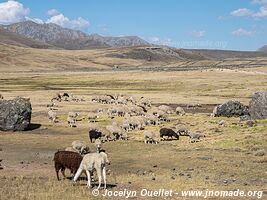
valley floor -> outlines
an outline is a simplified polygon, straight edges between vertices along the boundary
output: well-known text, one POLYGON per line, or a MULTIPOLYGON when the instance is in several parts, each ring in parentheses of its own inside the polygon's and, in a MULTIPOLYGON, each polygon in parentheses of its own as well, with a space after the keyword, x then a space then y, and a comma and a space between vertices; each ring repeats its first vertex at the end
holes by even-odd
MULTIPOLYGON (((253 68, 238 70, 211 70, 179 72, 143 72, 139 71, 127 72, 105 72, 29 73, 0 73, 0 92, 6 100, 18 96, 30 97, 33 109, 32 120, 32 130, 21 132, 0 132, 0 158, 4 167, 0 172, 0 200, 19 199, 104 199, 104 197, 93 197, 91 189, 86 188, 86 181, 82 180, 74 185, 69 179, 57 181, 52 159, 54 152, 70 145, 73 140, 85 140, 93 150, 95 145, 88 142, 88 123, 85 119, 78 121, 77 128, 71 128, 67 125, 66 116, 69 111, 79 111, 84 118, 89 112, 103 105, 91 102, 90 98, 95 95, 102 94, 125 94, 137 97, 143 96, 151 100, 155 105, 164 104, 214 105, 233 99, 238 100, 245 104, 249 103, 250 98, 254 92, 267 90, 267 73, 266 68, 253 68), (47 105, 55 94, 62 91, 85 97, 85 102, 60 102, 58 110, 59 122, 55 124, 50 123, 47 117, 47 105)), ((191 131, 199 131, 206 134, 206 138, 196 143, 189 143, 188 138, 183 136, 179 141, 162 141, 156 145, 146 145, 143 141, 143 131, 134 131, 129 133, 129 140, 104 143, 104 148, 108 153, 110 162, 108 177, 108 190, 115 191, 127 189, 139 191, 145 188, 150 190, 171 189, 179 193, 185 190, 197 190, 201 191, 212 190, 224 191, 229 190, 264 191, 262 199, 266 199, 267 191, 267 120, 258 120, 256 127, 248 127, 245 123, 240 123, 238 118, 211 118, 207 111, 201 111, 195 112, 189 112, 184 116, 170 115, 170 122, 157 126, 148 126, 147 130, 152 130, 159 134, 160 127, 171 127, 178 122, 185 124, 191 131), (220 120, 225 120, 225 126, 219 126, 220 120), (258 153, 265 151, 265 156, 258 153)), ((101 116, 97 123, 104 127, 112 122, 105 116, 101 116)), ((257 197, 232 197, 229 199, 257 199, 257 197)), ((166 199, 184 199, 180 194, 166 199)), ((151 199, 148 197, 138 197, 134 199, 151 199)), ((115 117, 115 121, 121 121, 121 117, 115 117)), ((211 197, 208 199, 218 199, 218 197, 211 197)), ((187 199, 198 199, 194 196, 187 199)), ((115 196, 109 199, 117 199, 115 196)))

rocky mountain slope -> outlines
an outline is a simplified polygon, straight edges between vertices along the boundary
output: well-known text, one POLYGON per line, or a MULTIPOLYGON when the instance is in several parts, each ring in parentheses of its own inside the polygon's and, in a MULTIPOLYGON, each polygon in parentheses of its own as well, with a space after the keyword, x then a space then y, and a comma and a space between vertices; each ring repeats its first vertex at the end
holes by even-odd
POLYGON ((34 22, 30 21, 21 22, 9 25, 4 25, 0 26, 7 31, 15 33, 21 36, 43 42, 60 48, 73 50, 80 49, 90 49, 94 48, 115 47, 113 48, 119 47, 142 46, 150 45, 149 43, 136 36, 114 37, 105 37, 95 34, 89 35, 80 31, 64 28, 58 25, 52 23, 44 24, 38 24, 34 22))

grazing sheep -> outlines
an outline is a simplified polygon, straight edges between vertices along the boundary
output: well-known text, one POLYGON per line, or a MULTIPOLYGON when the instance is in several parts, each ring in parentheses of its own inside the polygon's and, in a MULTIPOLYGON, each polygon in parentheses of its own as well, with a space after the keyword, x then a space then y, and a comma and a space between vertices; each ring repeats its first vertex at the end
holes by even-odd
POLYGON ((102 177, 103 175, 104 187, 105 190, 106 186, 106 165, 110 164, 110 163, 105 152, 101 152, 99 153, 91 153, 84 156, 82 160, 78 170, 75 175, 73 181, 76 182, 80 175, 83 171, 86 171, 88 181, 87 186, 87 187, 91 187, 91 175, 94 169, 96 170, 98 178, 99 184, 97 188, 98 189, 100 188, 101 184, 102 177))
POLYGON ((72 145, 72 148, 76 150, 82 155, 82 154, 86 154, 90 152, 90 151, 89 147, 83 142, 78 140, 77 141, 73 141, 71 145, 72 145))
POLYGON ((57 116, 56 112, 52 111, 54 110, 49 110, 48 113, 48 117, 51 122, 56 123, 57 116))
POLYGON ((76 119, 78 118, 79 114, 78 112, 70 112, 69 111, 68 116, 73 118, 76 119))
POLYGON ((152 143, 156 144, 159 142, 154 138, 156 138, 155 133, 148 131, 144 131, 144 140, 145 144, 149 143, 154 144, 152 143))
POLYGON ((79 115, 79 113, 75 112, 69 112, 68 114, 67 121, 70 127, 76 127, 76 124, 77 118, 79 115))
POLYGON ((178 106, 176 109, 176 114, 181 116, 185 115, 185 112, 183 108, 178 106))
POLYGON ((114 135, 109 131, 105 128, 101 128, 98 130, 102 133, 101 138, 101 140, 102 142, 115 141, 116 139, 114 135))
POLYGON ((121 139, 121 135, 122 136, 124 132, 122 128, 121 128, 115 123, 114 123, 111 125, 106 126, 106 128, 111 134, 115 136, 116 139, 121 139))
POLYGON ((176 125, 176 127, 175 128, 177 133, 181 136, 188 136, 189 131, 186 126, 182 125, 176 125))
POLYGON ((92 144, 93 142, 93 138, 95 140, 101 138, 102 134, 99 130, 95 129, 91 129, 90 131, 89 129, 89 138, 91 142, 92 144))
POLYGON ((164 136, 167 136, 169 138, 175 137, 178 141, 179 140, 179 136, 176 132, 169 128, 161 128, 160 131, 160 138, 163 139, 164 139, 164 136))
POLYGON ((89 113, 88 114, 88 121, 91 122, 96 122, 96 119, 100 117, 95 113, 91 112, 89 113))
POLYGON ((207 137, 203 134, 199 133, 191 133, 191 132, 188 134, 189 138, 189 142, 192 143, 200 141, 200 138, 205 137, 207 137))
POLYGON ((167 114, 172 114, 173 113, 173 109, 169 106, 165 105, 162 105, 157 108, 167 114))
POLYGON ((67 147, 66 146, 65 151, 76 152, 77 153, 81 153, 76 149, 75 149, 72 147, 67 147))
POLYGON ((75 174, 78 169, 83 158, 79 153, 68 151, 59 151, 54 154, 54 164, 57 177, 58 181, 60 181, 58 173, 60 169, 62 174, 65 178, 65 168, 70 169, 71 173, 74 174, 75 174))

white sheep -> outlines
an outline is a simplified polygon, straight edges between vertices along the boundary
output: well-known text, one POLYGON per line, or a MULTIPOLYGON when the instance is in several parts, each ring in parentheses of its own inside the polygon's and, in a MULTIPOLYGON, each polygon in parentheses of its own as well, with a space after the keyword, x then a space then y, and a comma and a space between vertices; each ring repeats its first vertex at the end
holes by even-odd
POLYGON ((167 114, 172 114, 173 113, 173 109, 169 106, 165 105, 162 105, 157 108, 167 114))
POLYGON ((154 138, 156 138, 155 133, 150 131, 144 131, 144 140, 145 144, 152 143, 153 145, 153 143, 157 144, 159 142, 154 138))
POLYGON ((88 113, 88 122, 96 122, 97 118, 99 118, 99 116, 95 113, 92 112, 88 113))
POLYGON ((181 116, 185 115, 185 112, 183 108, 179 106, 177 107, 176 108, 176 114, 181 116))
POLYGON ((201 138, 206 137, 205 134, 198 133, 194 133, 190 132, 188 135, 189 137, 189 141, 190 143, 199 142, 201 138))
POLYGON ((68 151, 80 153, 77 149, 75 149, 72 147, 67 147, 66 146, 65 151, 68 151))
POLYGON ((73 180, 75 183, 83 171, 86 171, 88 181, 87 186, 87 187, 91 187, 91 175, 94 169, 96 170, 98 178, 99 184, 97 189, 99 189, 101 185, 102 176, 103 176, 104 188, 105 190, 106 186, 106 165, 110 163, 107 157, 107 154, 103 152, 99 152, 101 153, 90 153, 84 156, 79 168, 76 173, 73 180))
POLYGON ((73 146, 71 147, 79 152, 77 153, 84 154, 89 153, 90 151, 89 147, 83 142, 78 140, 74 141, 73 141, 71 145, 73 146))

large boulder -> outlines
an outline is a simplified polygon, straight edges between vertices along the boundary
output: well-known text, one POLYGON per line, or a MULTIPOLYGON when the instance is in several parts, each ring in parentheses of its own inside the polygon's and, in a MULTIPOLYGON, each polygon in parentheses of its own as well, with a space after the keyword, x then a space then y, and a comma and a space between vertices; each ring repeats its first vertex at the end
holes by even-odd
POLYGON ((1 100, 0 103, 0 130, 3 131, 22 131, 28 128, 29 125, 31 120, 32 107, 29 99, 21 98, 22 97, 18 97, 12 100, 1 100))
POLYGON ((253 96, 249 104, 249 113, 252 119, 267 119, 267 91, 263 91, 265 92, 256 92, 253 96))
POLYGON ((238 101, 235 101, 231 100, 218 106, 214 108, 212 116, 213 115, 215 117, 223 116, 226 117, 238 117, 250 114, 248 112, 248 107, 244 105, 238 101))

